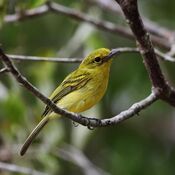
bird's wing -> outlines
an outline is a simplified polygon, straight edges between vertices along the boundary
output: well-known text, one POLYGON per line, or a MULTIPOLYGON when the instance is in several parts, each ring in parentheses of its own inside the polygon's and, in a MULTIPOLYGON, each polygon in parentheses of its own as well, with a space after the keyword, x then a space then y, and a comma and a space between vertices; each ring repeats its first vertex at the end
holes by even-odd
MULTIPOLYGON (((88 73, 84 73, 78 74, 77 73, 75 70, 74 72, 67 76, 65 79, 55 91, 54 91, 50 97, 51 100, 55 103, 56 103, 65 96, 70 93, 81 88, 86 85, 89 80, 91 79, 90 76, 86 76, 88 75, 88 73)), ((48 106, 46 106, 44 111, 42 115, 43 118, 45 116, 52 112, 52 109, 48 106)))

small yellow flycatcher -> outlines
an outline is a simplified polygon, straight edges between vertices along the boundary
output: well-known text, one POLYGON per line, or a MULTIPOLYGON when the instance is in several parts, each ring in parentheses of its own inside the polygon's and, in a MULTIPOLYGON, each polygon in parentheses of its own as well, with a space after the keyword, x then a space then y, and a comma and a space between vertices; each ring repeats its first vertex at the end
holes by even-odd
MULTIPOLYGON (((94 51, 87 56, 82 62, 77 69, 68 75, 64 80, 56 89, 49 98, 58 106, 69 111, 79 113, 77 112, 82 112, 90 108, 96 104, 103 96, 107 88, 109 76, 110 67, 112 60, 111 61, 112 56, 116 54, 115 49, 111 50, 105 48, 101 48, 94 51)), ((43 119, 40 122, 34 129, 28 137, 22 147, 20 153, 23 156, 34 139, 39 133, 41 130, 50 120, 60 116, 52 111, 52 109, 48 106, 46 106, 44 111, 42 115, 43 119)))

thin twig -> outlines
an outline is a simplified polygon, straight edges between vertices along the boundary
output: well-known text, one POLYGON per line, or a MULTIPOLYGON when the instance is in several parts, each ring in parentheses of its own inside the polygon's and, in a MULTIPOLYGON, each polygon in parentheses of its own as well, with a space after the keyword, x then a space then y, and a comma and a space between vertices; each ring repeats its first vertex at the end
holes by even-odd
MULTIPOLYGON (((17 55, 7 54, 8 57, 13 60, 22 61, 43 61, 52 62, 69 63, 78 63, 82 61, 82 58, 63 58, 47 57, 31 56, 17 55)), ((175 62, 175 58, 164 53, 157 49, 155 49, 155 52, 158 57, 162 60, 171 62, 175 62)), ((123 47, 119 48, 115 48, 118 50, 118 54, 129 53, 140 53, 138 48, 126 47, 123 47)), ((0 71, 0 73, 8 72, 10 71, 6 68, 2 68, 0 71)))
POLYGON ((80 58, 63 58, 47 57, 31 56, 17 55, 13 55, 9 54, 7 55, 10 59, 14 60, 23 61, 44 61, 51 62, 55 62, 66 63, 64 62, 69 63, 78 63, 82 61, 82 59, 80 58))
POLYGON ((57 14, 61 14, 69 17, 79 21, 83 21, 91 24, 95 26, 100 29, 109 31, 113 33, 121 34, 129 38, 133 38, 133 37, 130 31, 124 27, 115 25, 114 23, 102 20, 98 20, 93 17, 86 15, 78 11, 53 2, 50 2, 46 4, 36 8, 30 10, 26 10, 24 14, 19 14, 9 15, 5 16, 4 21, 9 23, 13 22, 20 21, 27 19, 30 19, 34 17, 39 17, 39 16, 47 14, 48 12, 52 12, 57 14))
MULTIPOLYGON (((61 14, 76 20, 86 22, 102 30, 106 31, 119 35, 123 36, 129 39, 134 39, 134 37, 130 30, 127 28, 123 26, 117 25, 111 22, 97 19, 93 18, 95 17, 89 16, 87 15, 74 9, 66 7, 57 3, 53 2, 50 2, 46 4, 36 8, 28 10, 25 11, 25 13, 19 14, 8 15, 4 17, 4 21, 7 23, 13 23, 11 22, 21 21, 26 19, 30 19, 34 17, 38 17, 46 14, 50 12, 53 12, 57 14, 61 14)), ((158 46, 166 49, 170 49, 171 48, 171 44, 169 43, 163 38, 158 37, 154 35, 151 36, 153 42, 158 46)))
POLYGON ((153 91, 148 97, 133 105, 127 110, 112 118, 106 119, 102 119, 102 120, 94 118, 88 118, 78 114, 67 111, 56 106, 56 104, 46 97, 35 87, 24 77, 23 77, 15 66, 8 57, 8 56, 5 55, 1 49, 0 50, 0 58, 3 62, 9 69, 11 73, 18 82, 22 85, 35 96, 37 97, 43 102, 51 108, 54 112, 62 115, 72 120, 85 126, 92 127, 101 127, 113 125, 121 122, 139 113, 141 110, 150 105, 155 101, 159 99, 160 92, 159 89, 154 89, 153 91))
POLYGON ((167 54, 163 53, 157 49, 154 49, 157 56, 163 60, 166 61, 173 62, 174 63, 175 62, 175 58, 171 56, 166 53, 167 54))
POLYGON ((64 6, 57 3, 53 3, 53 2, 48 4, 51 11, 52 11, 57 14, 60 14, 65 15, 73 19, 80 21, 86 22, 91 24, 98 28, 103 30, 105 31, 109 31, 116 34, 120 34, 128 38, 133 38, 133 35, 132 35, 130 30, 125 27, 117 25, 113 23, 108 21, 102 20, 97 19, 91 16, 86 15, 81 12, 78 11, 64 6))
MULTIPOLYGON (((17 55, 13 55, 9 54, 7 55, 10 59, 20 61, 41 61, 54 62, 69 63, 78 63, 82 61, 82 58, 62 58, 46 57, 31 56, 17 55)), ((129 53, 136 52, 140 51, 136 48, 124 47, 120 48, 117 48, 118 52, 118 54, 125 53, 129 53)))
POLYGON ((13 164, 6 163, 2 162, 0 162, 0 171, 7 171, 13 173, 19 173, 31 175, 48 175, 48 174, 34 170, 34 169, 24 167, 13 164))
POLYGON ((9 69, 4 67, 5 68, 0 69, 0 74, 1 74, 9 72, 9 69))
POLYGON ((47 14, 49 11, 49 9, 47 5, 43 5, 39 7, 33 9, 27 10, 23 13, 21 14, 22 13, 18 13, 11 15, 6 15, 4 18, 4 22, 9 23, 17 22, 22 20, 31 18, 41 16, 47 14))
MULTIPOLYGON (((169 42, 174 36, 174 31, 171 30, 161 26, 145 17, 143 17, 143 21, 147 30, 153 35, 164 38, 164 39, 168 39, 169 42)), ((123 16, 122 10, 121 9, 119 5, 114 2, 116 1, 111 0, 105 1, 107 0, 86 0, 88 1, 99 6, 101 6, 99 7, 105 10, 108 10, 109 13, 113 12, 113 13, 118 15, 123 16)))

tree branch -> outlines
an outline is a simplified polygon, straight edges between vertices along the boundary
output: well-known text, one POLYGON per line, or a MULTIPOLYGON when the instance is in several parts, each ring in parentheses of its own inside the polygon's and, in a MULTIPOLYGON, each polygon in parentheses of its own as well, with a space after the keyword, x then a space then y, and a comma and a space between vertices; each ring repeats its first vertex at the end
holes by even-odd
POLYGON ((147 107, 157 100, 159 99, 160 92, 159 89, 153 89, 152 93, 146 98, 137 103, 133 104, 129 109, 124 111, 117 115, 113 117, 108 119, 104 119, 100 120, 100 119, 84 117, 84 116, 70 112, 67 111, 56 106, 56 104, 46 97, 35 87, 29 82, 28 82, 26 78, 22 76, 15 66, 8 57, 3 52, 1 48, 0 50, 0 58, 5 65, 6 65, 10 72, 18 82, 22 85, 35 96, 40 99, 40 100, 51 108, 54 112, 62 115, 74 121, 90 128, 91 127, 102 127, 107 126, 114 125, 123 121, 137 114, 143 109, 147 107))
POLYGON ((19 173, 31 175, 47 175, 46 173, 40 172, 30 168, 23 167, 13 164, 6 163, 2 162, 0 162, 0 171, 6 171, 14 173, 19 173))
MULTIPOLYGON (((7 55, 11 60, 24 61, 41 61, 54 62, 69 63, 78 63, 82 61, 82 58, 62 58, 46 57, 31 56, 17 55, 13 55, 9 54, 7 55)), ((136 48, 124 47, 120 48, 117 48, 118 52, 118 54, 125 53, 131 53, 140 51, 136 48)))
MULTIPOLYGON (((27 10, 22 14, 17 14, 9 15, 5 16, 4 20, 6 23, 10 23, 18 21, 21 21, 26 19, 30 19, 34 17, 38 17, 46 14, 50 12, 56 13, 57 14, 61 14, 76 20, 86 22, 98 28, 99 29, 110 32, 115 34, 119 34, 129 39, 134 39, 134 37, 130 30, 128 28, 118 25, 114 24, 114 23, 102 20, 98 20, 81 12, 75 10, 64 6, 57 3, 52 2, 48 2, 48 3, 39 7, 33 9, 27 10)), ((171 44, 169 43, 163 38, 157 37, 159 36, 152 35, 152 38, 151 36, 153 43, 154 43, 160 47, 167 49, 169 49, 171 48, 171 44)))
POLYGON ((175 63, 175 58, 171 56, 166 53, 166 54, 157 49, 154 49, 155 52, 158 57, 165 61, 169 61, 170 62, 175 63))
MULTIPOLYGON (((7 54, 7 55, 11 60, 24 61, 43 61, 52 62, 69 63, 78 63, 82 61, 82 58, 63 58, 47 57, 31 56, 17 55, 7 54)), ((169 55, 164 53, 157 49, 155 49, 155 52, 158 57, 162 60, 164 61, 175 62, 175 58, 169 55)), ((122 47, 120 48, 116 48, 118 51, 118 55, 122 53, 140 53, 138 48, 126 47, 122 47)), ((10 71, 6 68, 2 68, 0 71, 0 73, 7 72, 9 72, 10 71)))
POLYGON ((154 88, 159 88, 161 92, 160 95, 161 98, 173 106, 175 106, 175 90, 171 87, 169 86, 164 77, 161 70, 156 57, 153 46, 148 33, 147 32, 145 28, 138 10, 137 0, 116 0, 120 6, 126 18, 126 20, 130 27, 134 35, 139 46, 140 52, 143 58, 145 67, 146 67, 148 73, 151 81, 154 88))
POLYGON ((0 70, 0 74, 6 73, 9 72, 9 69, 5 67, 1 69, 0 70))
POLYGON ((41 16, 47 14, 49 11, 49 9, 47 5, 42 5, 42 6, 28 10, 24 11, 24 13, 18 13, 10 15, 6 15, 4 18, 4 22, 9 23, 11 23, 24 20, 27 19, 29 19, 35 17, 41 16))
POLYGON ((10 59, 14 60, 23 61, 42 61, 53 62, 68 63, 78 63, 82 61, 82 59, 80 58, 63 58, 47 57, 31 56, 17 55, 13 55, 9 54, 7 55, 10 59))
POLYGON ((141 54, 143 56, 145 65, 150 76, 150 78, 154 87, 163 87, 163 89, 166 85, 164 78, 158 63, 154 51, 153 47, 148 34, 145 29, 142 21, 138 11, 137 2, 136 0, 115 0, 118 2, 122 9, 124 13, 128 24, 129 24, 132 31, 136 38, 137 42, 138 42, 141 54))
MULTIPOLYGON (((152 21, 151 21, 148 19, 144 17, 143 16, 143 20, 146 28, 151 34, 156 36, 160 38, 160 37, 166 39, 169 43, 172 39, 173 36, 174 38, 174 31, 171 30, 161 26, 152 21)), ((117 4, 112 0, 107 0, 109 1, 103 0, 87 0, 87 1, 97 5, 101 7, 99 8, 105 9, 103 10, 108 10, 108 12, 113 12, 113 13, 118 15, 123 16, 122 10, 121 9, 119 5, 117 4)))
POLYGON ((56 14, 61 14, 76 20, 85 22, 90 23, 90 24, 95 26, 100 29, 107 31, 109 31, 116 34, 120 34, 129 38, 133 38, 133 36, 130 31, 124 27, 115 25, 115 24, 111 22, 98 20, 94 18, 84 14, 80 12, 70 8, 64 6, 53 2, 49 2, 46 4, 41 6, 30 10, 26 10, 24 14, 19 14, 9 15, 5 16, 4 21, 10 23, 18 21, 21 21, 26 19, 30 19, 34 17, 38 17, 46 14, 50 12, 52 12, 56 14))

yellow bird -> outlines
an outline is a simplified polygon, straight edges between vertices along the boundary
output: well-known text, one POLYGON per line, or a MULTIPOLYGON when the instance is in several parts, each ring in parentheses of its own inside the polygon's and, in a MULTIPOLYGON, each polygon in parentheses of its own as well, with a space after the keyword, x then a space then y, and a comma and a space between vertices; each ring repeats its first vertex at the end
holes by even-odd
MULTIPOLYGON (((76 70, 69 74, 59 86, 54 91, 49 98, 58 106, 69 111, 77 113, 82 112, 90 108, 96 104, 103 96, 107 88, 109 76, 110 67, 112 60, 112 56, 116 54, 115 49, 111 50, 105 48, 101 48, 94 51, 87 56, 82 62, 76 70)), ((54 113, 50 107, 46 106, 44 111, 42 115, 43 118, 30 134, 23 145, 20 152, 23 156, 32 142, 42 129, 50 120, 61 116, 55 113, 54 113)))

